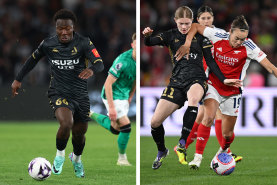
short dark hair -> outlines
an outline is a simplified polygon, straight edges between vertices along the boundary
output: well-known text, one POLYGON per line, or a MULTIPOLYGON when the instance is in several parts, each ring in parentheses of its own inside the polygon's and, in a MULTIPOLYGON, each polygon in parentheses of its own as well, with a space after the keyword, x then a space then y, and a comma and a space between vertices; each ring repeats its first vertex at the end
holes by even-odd
POLYGON ((206 12, 210 13, 213 17, 213 12, 212 8, 206 5, 204 5, 200 7, 197 12, 197 17, 198 19, 201 15, 202 14, 206 12))
POLYGON ((242 15, 240 15, 236 17, 233 21, 231 25, 231 31, 234 29, 238 28, 239 29, 242 31, 249 31, 249 27, 247 22, 244 16, 242 15))
POLYGON ((76 15, 71 11, 66 9, 61 9, 55 13, 54 18, 53 18, 56 23, 57 19, 68 19, 72 20, 72 21, 74 25, 77 21, 76 15))

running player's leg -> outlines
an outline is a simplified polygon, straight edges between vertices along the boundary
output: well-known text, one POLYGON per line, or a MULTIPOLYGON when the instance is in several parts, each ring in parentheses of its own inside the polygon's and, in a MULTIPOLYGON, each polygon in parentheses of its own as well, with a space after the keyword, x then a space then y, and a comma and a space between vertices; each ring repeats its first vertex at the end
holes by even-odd
MULTIPOLYGON (((222 137, 223 139, 222 132, 222 115, 220 109, 218 109, 216 113, 215 122, 215 131, 218 142, 220 146, 220 148, 217 153, 217 154, 221 152, 222 151, 221 147, 222 143, 222 137)), ((229 147, 227 153, 231 153, 231 151, 229 147)))
POLYGON ((195 140, 196 140, 197 136, 197 131, 200 124, 201 123, 204 116, 204 106, 200 104, 198 108, 198 113, 196 119, 194 123, 191 131, 188 137, 186 142, 185 147, 187 149, 191 143, 195 140))
POLYGON ((119 129, 116 122, 112 122, 107 115, 99 114, 92 111, 91 110, 90 117, 94 120, 100 125, 109 131, 113 134, 118 135, 119 133, 119 129))
POLYGON ((125 116, 119 118, 118 120, 120 131, 117 142, 118 142, 119 155, 117 163, 117 165, 124 166, 129 166, 131 165, 128 161, 127 159, 126 150, 130 136, 131 130, 131 124, 129 119, 126 114, 125 116))
POLYGON ((69 156, 72 162, 73 166, 74 166, 75 174, 78 177, 84 177, 84 172, 83 165, 81 159, 81 155, 82 155, 85 144, 85 134, 87 131, 88 126, 88 122, 84 122, 78 121, 79 122, 74 122, 72 129, 72 137, 73 151, 69 156))
POLYGON ((56 156, 53 163, 52 170, 53 173, 58 175, 61 174, 63 165, 65 158, 65 150, 70 134, 71 129, 73 125, 73 116, 72 112, 69 108, 65 107, 60 107, 56 109, 55 114, 56 118, 59 122, 60 126, 57 132, 56 137, 56 145, 57 151, 56 156))
POLYGON ((210 130, 213 123, 214 118, 219 105, 219 102, 216 100, 212 98, 208 98, 210 99, 205 99, 204 104, 204 110, 205 112, 204 117, 202 122, 199 126, 197 134, 196 149, 196 154, 195 152, 194 160, 189 163, 189 166, 193 169, 198 169, 200 166, 202 160, 202 156, 206 145, 208 141, 210 134, 210 130))
POLYGON ((156 144, 158 149, 158 153, 156 158, 152 166, 153 169, 158 169, 162 164, 163 159, 168 155, 169 150, 165 148, 164 135, 165 133, 164 128, 162 124, 164 120, 176 110, 181 106, 164 99, 160 99, 158 103, 153 116, 151 120, 151 132, 153 139, 154 140, 156 144))
POLYGON ((198 111, 198 107, 197 107, 199 102, 203 96, 204 94, 204 90, 202 86, 200 84, 196 83, 195 82, 189 89, 187 93, 188 105, 188 107, 184 115, 183 120, 183 124, 182 129, 181 136, 179 140, 179 143, 176 148, 175 146, 175 151, 178 157, 180 163, 185 165, 187 164, 186 157, 186 151, 185 147, 186 141, 190 133, 193 126, 193 124, 197 116, 198 111))
POLYGON ((222 133, 223 135, 222 140, 222 144, 221 146, 223 150, 227 150, 230 146, 233 141, 235 136, 234 135, 234 128, 237 118, 237 116, 233 116, 225 115, 223 113, 222 118, 222 133))
POLYGON ((218 142, 221 147, 222 135, 222 131, 221 127, 222 123, 222 115, 220 109, 218 109, 216 113, 215 120, 215 131, 218 142))

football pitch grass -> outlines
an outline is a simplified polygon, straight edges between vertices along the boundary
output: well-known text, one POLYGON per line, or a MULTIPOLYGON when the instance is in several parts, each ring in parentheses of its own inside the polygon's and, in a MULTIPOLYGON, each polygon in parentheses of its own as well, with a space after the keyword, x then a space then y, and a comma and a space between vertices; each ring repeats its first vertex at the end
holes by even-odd
MULTIPOLYGON (((166 146, 170 151, 169 155, 165 158, 161 167, 155 171, 151 167, 157 153, 157 150, 152 137, 140 137, 140 152, 141 150, 140 159, 140 185, 173 185, 177 184, 192 185, 272 185, 277 184, 277 137, 236 137, 231 148, 233 152, 242 156, 243 156, 243 160, 237 164, 233 173, 228 176, 219 176, 214 171, 209 169, 209 165, 219 146, 215 137, 211 137, 208 142, 205 150, 203 159, 199 170, 192 170, 187 166, 181 165, 178 161, 177 156, 172 148, 177 144, 179 137, 165 137, 166 146)), ((195 141, 188 149, 188 161, 192 161, 195 150, 195 141)))
POLYGON ((31 160, 36 157, 43 157, 49 160, 52 165, 56 152, 55 138, 58 127, 58 122, 42 122, 0 122, 0 185, 36 185, 40 184, 65 185, 89 185, 93 184, 102 185, 113 184, 117 185, 124 184, 130 184, 134 185, 136 182, 136 161, 135 124, 132 124, 132 130, 127 150, 128 159, 132 166, 117 166, 116 164, 118 155, 117 142, 117 136, 111 134, 105 129, 93 122, 89 123, 88 131, 86 135, 86 145, 82 156, 82 160, 85 171, 85 178, 77 178, 74 173, 73 166, 68 158, 69 153, 72 152, 71 136, 66 148, 66 157, 61 176, 52 174, 49 178, 44 181, 37 181, 31 178, 28 173, 28 165, 31 160))

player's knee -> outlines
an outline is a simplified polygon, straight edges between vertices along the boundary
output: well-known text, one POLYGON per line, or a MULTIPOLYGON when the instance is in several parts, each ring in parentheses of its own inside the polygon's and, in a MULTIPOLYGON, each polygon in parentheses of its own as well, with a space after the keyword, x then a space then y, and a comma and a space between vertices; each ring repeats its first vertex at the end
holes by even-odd
POLYGON ((119 135, 120 132, 114 128, 115 127, 110 126, 110 130, 112 134, 119 135))
POLYGON ((151 122, 151 126, 152 128, 156 128, 160 126, 162 123, 154 117, 152 117, 151 122))
POLYGON ((202 124, 207 127, 211 127, 213 123, 214 118, 212 117, 207 117, 203 119, 202 124))
POLYGON ((188 105, 191 106, 197 106, 199 102, 200 101, 198 97, 193 96, 189 98, 188 101, 188 105))
POLYGON ((60 127, 64 128, 65 129, 71 129, 73 126, 73 118, 71 117, 62 117, 58 119, 59 123, 60 123, 60 127))
POLYGON ((120 128, 120 132, 126 133, 130 133, 131 131, 131 124, 130 123, 121 127, 120 128))

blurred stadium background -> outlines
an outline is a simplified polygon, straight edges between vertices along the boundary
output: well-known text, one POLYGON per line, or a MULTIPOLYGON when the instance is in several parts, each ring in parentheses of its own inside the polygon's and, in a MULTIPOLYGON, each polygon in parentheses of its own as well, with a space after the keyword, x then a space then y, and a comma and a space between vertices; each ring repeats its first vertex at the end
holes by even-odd
MULTIPOLYGON (((94 111, 106 114, 105 108, 100 97, 101 90, 107 75, 108 70, 117 56, 124 51, 130 49, 131 37, 135 31, 136 23, 136 5, 134 1, 130 0, 96 0, 98 1, 85 0, 0 0, 0 49, 0 111, 0 120, 48 120, 54 119, 52 111, 48 103, 47 92, 50 78, 49 75, 49 66, 45 59, 41 60, 23 81, 22 88, 18 97, 11 99, 11 91, 10 86, 15 77, 27 58, 37 47, 42 40, 51 35, 55 34, 55 26, 52 18, 56 11, 62 8, 66 8, 71 10, 76 14, 78 21, 76 26, 76 31, 90 38, 98 50, 104 62, 105 68, 104 72, 92 77, 89 81, 89 93, 92 107, 94 111)), ((130 110, 130 116, 135 121, 135 101, 133 100, 130 110)))
MULTIPOLYGON (((232 21, 236 16, 243 14, 246 18, 250 27, 249 37, 267 54, 267 58, 277 67, 277 31, 277 1, 269 0, 258 0, 254 1, 248 0, 239 1, 231 0, 224 1, 220 0, 174 0, 170 1, 166 0, 141 0, 141 17, 140 19, 141 31, 149 25, 154 30, 154 34, 176 27, 174 20, 174 13, 177 7, 185 5, 190 7, 194 13, 194 22, 196 22, 196 16, 198 8, 203 4, 212 7, 214 14, 214 26, 228 30, 232 21)), ((250 63, 244 84, 245 89, 243 93, 242 106, 241 104, 240 113, 236 126, 236 133, 240 135, 277 135, 276 100, 277 81, 275 77, 267 72, 264 68, 255 61, 250 63)), ((159 97, 164 87, 168 84, 172 69, 172 65, 170 61, 170 56, 167 48, 157 47, 145 47, 141 39, 141 72, 140 76, 141 80, 141 135, 150 135, 150 129, 149 124, 159 97)), ((183 108, 175 113, 164 122, 167 135, 179 135, 182 123, 181 119, 185 109, 183 108)), ((214 128, 211 133, 214 134, 214 128)))

